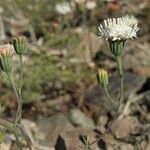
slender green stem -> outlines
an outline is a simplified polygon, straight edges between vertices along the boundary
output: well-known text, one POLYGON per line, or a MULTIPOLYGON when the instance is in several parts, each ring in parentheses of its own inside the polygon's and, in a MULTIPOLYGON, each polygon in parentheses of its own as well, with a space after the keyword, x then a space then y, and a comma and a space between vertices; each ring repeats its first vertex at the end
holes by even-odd
MULTIPOLYGON (((120 107, 123 97, 123 73, 121 60, 121 56, 116 56, 115 58, 117 63, 119 75, 120 77, 120 93, 118 101, 118 106, 117 104, 116 112, 113 119, 106 130, 105 131, 102 135, 103 136, 98 137, 96 140, 89 144, 91 145, 97 142, 106 134, 107 134, 107 133, 110 129, 114 123, 118 116, 119 111, 120 107)), ((110 96, 108 95, 107 95, 108 97, 110 96)))
POLYGON ((120 92, 118 93, 120 93, 118 101, 118 103, 117 107, 116 112, 113 119, 109 125, 107 129, 103 134, 103 136, 108 132, 114 123, 118 116, 120 107, 123 97, 123 73, 121 60, 121 56, 116 56, 116 60, 118 68, 119 75, 120 77, 120 92))
POLYGON ((21 108, 20 116, 18 121, 20 122, 22 117, 22 93, 23 79, 23 55, 19 55, 20 69, 20 80, 19 93, 18 91, 19 97, 21 108))
POLYGON ((17 105, 18 105, 16 114, 15 118, 15 122, 14 125, 15 125, 20 121, 21 117, 21 112, 22 114, 21 110, 22 108, 21 99, 20 98, 22 97, 20 97, 15 85, 13 77, 11 73, 10 72, 5 74, 7 74, 7 77, 14 91, 17 101, 17 105))
POLYGON ((121 56, 116 56, 116 60, 118 67, 120 78, 120 94, 119 99, 120 101, 118 102, 121 102, 123 98, 123 72, 121 60, 121 56))
POLYGON ((20 89, 19 93, 21 96, 22 92, 21 94, 22 91, 23 81, 23 55, 19 55, 20 69, 20 86, 19 91, 20 89))
POLYGON ((104 87, 104 91, 106 95, 109 100, 113 105, 114 106, 116 107, 118 105, 110 96, 108 92, 108 90, 106 86, 104 87))

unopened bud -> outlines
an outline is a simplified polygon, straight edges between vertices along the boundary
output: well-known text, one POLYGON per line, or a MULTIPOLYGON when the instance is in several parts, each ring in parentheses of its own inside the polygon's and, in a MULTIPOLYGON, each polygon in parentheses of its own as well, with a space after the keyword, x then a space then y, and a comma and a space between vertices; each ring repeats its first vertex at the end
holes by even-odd
POLYGON ((98 71, 97 78, 99 85, 102 85, 100 86, 104 87, 108 85, 108 76, 107 71, 106 71, 103 69, 99 69, 98 71))
POLYGON ((14 39, 13 41, 13 45, 15 50, 18 55, 23 55, 26 49, 28 44, 28 40, 23 36, 21 36, 19 37, 14 39))

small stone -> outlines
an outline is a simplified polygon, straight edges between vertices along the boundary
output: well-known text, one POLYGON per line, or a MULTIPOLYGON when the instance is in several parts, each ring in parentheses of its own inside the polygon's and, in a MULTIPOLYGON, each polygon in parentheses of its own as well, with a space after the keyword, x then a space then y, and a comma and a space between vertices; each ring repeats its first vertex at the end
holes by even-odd
POLYGON ((0 149, 3 150, 10 150, 11 146, 11 142, 7 143, 4 142, 0 144, 0 149))
POLYGON ((133 146, 131 144, 127 143, 126 144, 123 140, 123 142, 116 139, 113 135, 108 134, 104 136, 104 140, 107 144, 107 146, 108 150, 134 150, 133 146))
POLYGON ((121 150, 134 150, 133 146, 130 144, 125 144, 121 146, 120 149, 121 150))
POLYGON ((145 149, 145 148, 147 145, 148 144, 146 140, 144 140, 140 142, 140 145, 141 149, 145 149))
POLYGON ((139 38, 138 40, 140 41, 135 40, 137 41, 133 41, 129 43, 128 44, 128 45, 126 49, 126 55, 123 56, 124 62, 123 64, 125 69, 132 70, 136 73, 146 77, 150 77, 150 68, 149 70, 150 64, 150 56, 149 45, 150 47, 149 43, 145 42, 142 42, 142 44, 139 38))
POLYGON ((112 131, 118 139, 128 138, 130 134, 139 134, 141 131, 141 126, 139 122, 136 117, 128 116, 130 117, 128 117, 121 119, 116 120, 116 121, 112 127, 112 131))
POLYGON ((72 123, 76 125, 77 126, 78 126, 89 129, 94 129, 95 127, 94 121, 83 113, 81 110, 74 108, 75 109, 71 109, 69 113, 69 117, 72 123))
POLYGON ((108 117, 105 115, 103 115, 99 117, 97 125, 101 126, 105 126, 106 125, 108 121, 108 117))
POLYGON ((25 131, 29 137, 29 138, 33 144, 39 143, 37 144, 40 146, 46 147, 50 149, 55 146, 56 142, 56 141, 58 137, 61 132, 66 131, 74 130, 74 128, 72 124, 70 122, 66 116, 60 113, 58 113, 54 115, 53 116, 48 118, 43 116, 39 116, 35 122, 29 120, 23 119, 22 122, 22 126, 23 126, 25 131))
POLYGON ((39 127, 42 131, 44 133, 45 137, 44 139, 39 141, 40 144, 43 145, 47 146, 51 146, 53 147, 56 143, 56 141, 58 137, 61 132, 66 131, 74 130, 74 128, 72 124, 71 124, 67 118, 67 117, 60 113, 57 114, 51 117, 47 118, 41 116, 40 118, 39 116, 37 123, 39 127))
POLYGON ((110 146, 108 146, 108 150, 115 150, 110 146))

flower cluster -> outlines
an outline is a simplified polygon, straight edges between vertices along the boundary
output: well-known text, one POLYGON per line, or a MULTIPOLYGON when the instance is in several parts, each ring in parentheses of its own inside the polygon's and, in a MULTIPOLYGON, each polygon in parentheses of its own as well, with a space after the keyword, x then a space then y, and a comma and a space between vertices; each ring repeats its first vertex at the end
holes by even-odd
MULTIPOLYGON (((22 117, 22 95, 23 77, 23 56, 27 47, 28 41, 24 36, 19 36, 21 37, 15 38, 12 42, 12 44, 4 44, 0 46, 0 68, 3 72, 3 75, 5 75, 11 86, 13 90, 16 97, 17 105, 17 110, 15 116, 14 121, 9 121, 4 118, 3 117, 4 122, 5 120, 8 122, 8 126, 6 126, 6 130, 7 129, 16 135, 20 129, 20 125, 22 117), (16 52, 17 56, 18 54, 19 62, 19 70, 20 70, 18 83, 16 84, 14 79, 13 68, 13 52, 16 52)), ((28 145, 29 149, 31 149, 29 144, 25 137, 24 138, 25 140, 28 145)), ((0 104, 0 109, 4 110, 3 109, 0 104)), ((0 136, 2 136, 1 133, 0 131, 0 136)), ((18 143, 20 142, 17 138, 18 143)), ((25 135, 23 134, 22 134, 23 136, 25 135)), ((1 110, 0 111, 1 114, 1 110)))
POLYGON ((137 37, 137 32, 139 29, 137 26, 137 22, 135 18, 132 16, 125 16, 121 18, 111 18, 106 20, 105 19, 103 24, 99 24, 101 25, 98 27, 100 37, 106 38, 105 39, 110 41, 123 40, 130 39, 128 38, 132 39, 137 37))
POLYGON ((12 56, 13 52, 17 52, 15 53, 20 56, 21 58, 24 53, 27 47, 28 42, 26 38, 22 36, 21 37, 15 38, 13 41, 13 45, 11 44, 5 44, 0 46, 0 67, 4 72, 9 73, 11 72, 12 68, 12 56))

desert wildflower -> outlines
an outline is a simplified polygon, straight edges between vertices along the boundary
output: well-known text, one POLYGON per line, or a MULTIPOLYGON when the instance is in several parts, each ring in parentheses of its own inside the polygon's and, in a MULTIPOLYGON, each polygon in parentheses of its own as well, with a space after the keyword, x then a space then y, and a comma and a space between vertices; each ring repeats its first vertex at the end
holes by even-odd
POLYGON ((138 34, 136 34, 139 29, 137 26, 137 22, 133 19, 133 16, 124 16, 126 17, 118 18, 112 18, 105 20, 104 19, 104 24, 102 25, 101 23, 99 27, 98 26, 99 31, 99 35, 107 40, 113 40, 111 41, 122 40, 132 39, 138 36, 136 35, 138 34))
POLYGON ((100 37, 102 37, 109 41, 110 47, 111 50, 114 55, 119 56, 123 53, 124 49, 125 41, 128 39, 132 39, 137 37, 137 32, 139 29, 137 25, 137 22, 133 16, 130 16, 128 15, 121 18, 112 18, 105 20, 104 21, 103 26, 101 23, 100 26, 98 28, 100 37))
POLYGON ((85 8, 89 10, 91 10, 95 9, 96 5, 97 4, 93 1, 89 1, 85 4, 85 8))
POLYGON ((99 69, 97 74, 97 78, 99 85, 103 86, 101 87, 106 87, 108 84, 108 76, 107 71, 103 69, 99 69))
POLYGON ((9 44, 3 44, 5 45, 1 45, 0 48, 0 67, 3 71, 7 73, 10 72, 11 72, 12 66, 12 54, 14 50, 13 45, 9 44))
POLYGON ((23 55, 27 47, 28 42, 26 38, 24 36, 20 36, 20 37, 13 39, 13 45, 15 50, 18 55, 23 55))
POLYGON ((75 0, 73 1, 77 4, 84 4, 85 0, 75 0))
POLYGON ((55 10, 58 14, 65 15, 72 12, 71 5, 71 4, 67 2, 64 2, 56 4, 55 9, 55 10))

